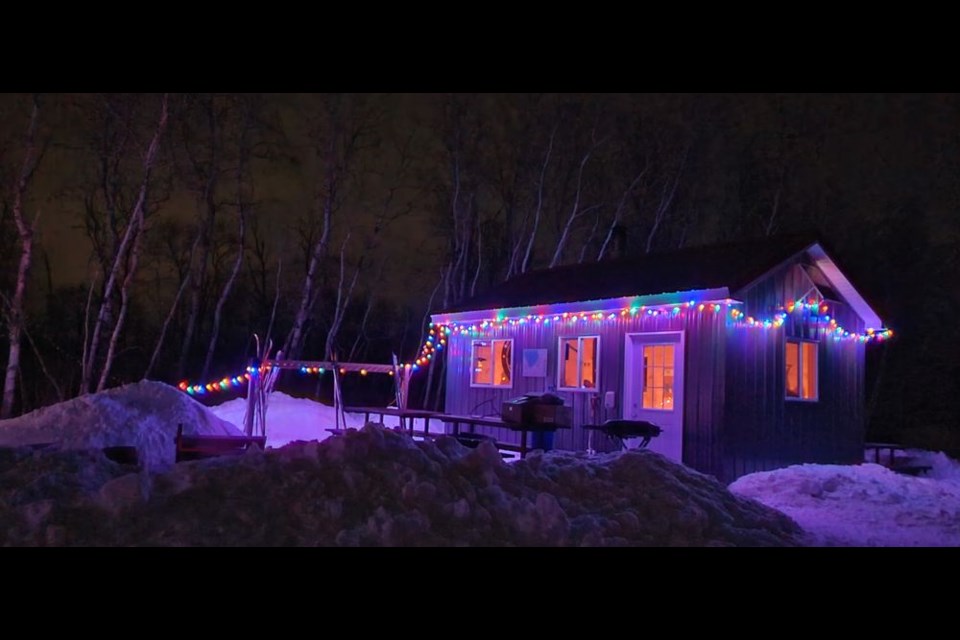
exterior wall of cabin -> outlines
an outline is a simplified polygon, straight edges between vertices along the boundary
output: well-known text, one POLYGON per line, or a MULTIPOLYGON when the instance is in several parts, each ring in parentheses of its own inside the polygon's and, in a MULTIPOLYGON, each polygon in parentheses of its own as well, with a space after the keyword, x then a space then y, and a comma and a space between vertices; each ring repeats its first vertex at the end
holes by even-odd
MULTIPOLYGON (((864 386, 865 344, 850 340, 837 341, 810 326, 796 311, 777 329, 761 329, 732 325, 727 327, 726 390, 722 472, 716 475, 728 482, 742 475, 803 462, 828 463, 850 463, 862 458, 864 431, 864 386), (787 337, 818 340, 818 399, 813 401, 786 399, 784 345, 787 337)), ((735 296, 744 302, 743 313, 759 318, 771 318, 779 305, 805 296, 813 284, 801 270, 788 263, 735 296)), ((828 314, 849 331, 863 332, 863 323, 850 309, 837 301, 827 299, 828 314)), ((804 319, 816 314, 805 309, 804 319)))
MULTIPOLYGON (((719 473, 722 462, 722 452, 718 426, 723 417, 725 352, 724 307, 719 311, 687 311, 675 316, 666 312, 655 316, 640 313, 611 320, 585 320, 543 323, 529 322, 484 330, 477 337, 462 333, 450 335, 446 351, 446 388, 445 411, 452 414, 469 415, 499 415, 502 402, 532 392, 558 394, 573 410, 574 428, 556 430, 554 449, 581 451, 587 449, 591 431, 581 428, 582 424, 598 423, 623 416, 625 336, 630 333, 672 331, 684 331, 684 440, 683 457, 686 464, 707 473, 719 473), (559 338, 592 335, 600 336, 599 382, 596 389, 589 391, 558 391, 559 338), (471 364, 471 341, 479 339, 514 339, 512 388, 474 387, 470 386, 471 364), (522 354, 524 349, 547 349, 547 377, 524 377, 522 354), (617 405, 612 409, 605 409, 603 403, 604 393, 614 391, 617 405), (597 397, 598 410, 595 414, 590 401, 597 397)), ((503 442, 519 442, 519 434, 507 429, 478 427, 476 431, 491 435, 503 442)), ((594 430, 591 447, 598 451, 616 450, 618 443, 594 430)))

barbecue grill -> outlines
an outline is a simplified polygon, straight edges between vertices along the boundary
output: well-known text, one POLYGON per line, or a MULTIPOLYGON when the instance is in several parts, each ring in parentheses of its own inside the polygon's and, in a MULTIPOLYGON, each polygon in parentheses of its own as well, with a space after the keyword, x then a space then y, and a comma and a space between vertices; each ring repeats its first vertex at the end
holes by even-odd
POLYGON ((662 428, 647 421, 639 420, 611 419, 599 425, 582 425, 586 429, 600 431, 619 440, 622 448, 626 449, 625 438, 643 438, 637 448, 641 449, 647 447, 653 437, 659 436, 662 432, 662 428))

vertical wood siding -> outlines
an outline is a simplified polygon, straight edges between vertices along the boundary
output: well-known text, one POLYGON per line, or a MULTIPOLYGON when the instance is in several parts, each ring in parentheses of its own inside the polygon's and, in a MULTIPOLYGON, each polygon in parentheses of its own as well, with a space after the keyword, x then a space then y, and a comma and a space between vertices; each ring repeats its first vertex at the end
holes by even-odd
MULTIPOLYGON (((802 462, 835 463, 855 462, 862 456, 864 384, 864 345, 854 341, 837 341, 822 335, 805 322, 795 322, 799 314, 792 314, 780 329, 768 330, 731 326, 727 328, 726 393, 722 471, 718 475, 727 482, 746 474, 802 462), (818 400, 814 402, 785 399, 785 376, 784 345, 786 337, 818 339, 818 400)), ((745 314, 770 318, 778 305, 806 294, 811 284, 799 269, 786 265, 770 274, 741 295, 745 314)), ((850 331, 863 331, 863 324, 850 309, 836 301, 827 300, 828 314, 850 331)))
MULTIPOLYGON (((482 339, 513 338, 514 367, 512 388, 478 388, 470 386, 470 345, 477 337, 462 334, 450 336, 447 353, 446 412, 470 415, 499 415, 501 402, 533 392, 549 392, 557 394, 573 409, 574 428, 557 430, 553 448, 578 451, 587 449, 590 432, 580 426, 622 416, 625 337, 628 333, 671 331, 685 331, 684 424, 684 463, 709 473, 718 473, 722 459, 721 440, 718 434, 723 413, 724 383, 723 379, 725 339, 723 313, 706 311, 675 316, 669 314, 628 316, 614 320, 537 323, 526 323, 484 331, 482 339), (559 337, 600 336, 599 384, 596 391, 585 392, 556 390, 559 353, 559 337), (523 377, 522 353, 524 349, 547 349, 547 375, 544 379, 523 377), (612 409, 604 409, 603 398, 607 391, 614 391, 617 405, 612 409), (590 402, 593 397, 599 397, 599 412, 595 416, 590 402)), ((478 432, 488 434, 504 442, 519 442, 518 434, 507 429, 477 428, 478 432)), ((601 451, 615 450, 618 443, 598 432, 593 432, 592 448, 601 451)))

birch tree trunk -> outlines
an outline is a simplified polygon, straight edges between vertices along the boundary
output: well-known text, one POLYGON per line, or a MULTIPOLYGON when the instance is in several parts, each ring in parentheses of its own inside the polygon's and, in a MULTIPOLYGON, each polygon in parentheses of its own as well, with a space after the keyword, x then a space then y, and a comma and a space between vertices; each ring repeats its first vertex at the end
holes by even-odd
POLYGON ((245 251, 245 237, 246 203, 244 196, 244 175, 249 153, 247 142, 249 130, 246 122, 240 140, 240 155, 237 168, 237 196, 238 222, 239 227, 237 255, 231 272, 223 288, 215 309, 212 331, 201 375, 201 380, 206 380, 218 340, 222 317, 222 312, 242 265, 245 251))
POLYGON ((537 205, 535 210, 533 227, 520 268, 520 272, 524 273, 528 270, 532 253, 540 223, 543 204, 543 192, 545 180, 545 175, 552 151, 556 132, 559 126, 559 121, 554 127, 551 133, 547 148, 541 168, 537 191, 537 205))
POLYGON ((14 292, 9 304, 8 323, 9 350, 4 382, 2 404, 0 404, 0 420, 11 417, 16 394, 17 381, 20 369, 21 335, 24 322, 24 301, 27 281, 32 258, 33 236, 36 220, 31 224, 26 221, 24 215, 24 197, 39 160, 36 151, 36 135, 39 107, 35 98, 25 138, 25 148, 23 162, 14 189, 13 215, 20 241, 21 249, 14 292))
POLYGON ((129 290, 133 282, 137 269, 144 230, 143 219, 143 211, 141 206, 137 233, 130 251, 125 276, 120 290, 121 304, 117 319, 112 332, 103 366, 96 390, 98 393, 104 390, 116 353, 117 344, 124 324, 129 304, 129 290))
POLYGON ((167 315, 162 326, 161 331, 147 368, 144 373, 143 378, 146 379, 150 376, 161 351, 170 325, 175 315, 179 302, 189 283, 192 274, 188 271, 183 280, 172 303, 167 315))
POLYGON ((645 247, 645 253, 650 253, 656 234, 664 220, 671 206, 675 196, 679 182, 685 167, 690 147, 688 146, 684 151, 680 164, 672 181, 665 181, 662 189, 660 202, 655 212, 654 221, 648 235, 645 247))
POLYGON ((349 232, 341 247, 340 254, 340 272, 334 316, 326 338, 324 352, 327 358, 335 359, 333 348, 353 292, 359 277, 362 267, 363 260, 362 256, 346 293, 343 289, 344 280, 346 269, 345 252, 350 236, 349 232))
POLYGON ((188 133, 185 139, 185 145, 196 175, 202 182, 201 198, 206 215, 201 219, 198 228, 198 236, 200 240, 200 253, 196 268, 191 263, 191 269, 195 269, 191 287, 190 307, 177 370, 178 378, 184 375, 199 321, 201 301, 206 280, 207 263, 210 255, 215 222, 219 207, 216 200, 216 193, 219 182, 221 158, 219 140, 220 119, 215 109, 212 97, 208 97, 206 106, 207 128, 210 138, 210 150, 207 168, 190 150, 188 133))
POLYGON ((615 214, 599 252, 597 257, 597 261, 601 261, 604 257, 620 222, 627 199, 647 172, 649 165, 647 165, 634 179, 622 195, 617 207, 615 214))
POLYGON ((585 212, 580 209, 580 204, 582 193, 583 174, 587 163, 595 150, 602 142, 602 140, 594 143, 582 158, 578 169, 577 182, 573 206, 556 247, 553 257, 548 267, 553 268, 559 264, 573 225, 576 219, 585 212))
MULTIPOLYGON (((131 243, 138 236, 143 220, 147 190, 159 148, 160 140, 165 130, 168 118, 168 95, 164 94, 161 104, 161 113, 152 139, 148 147, 143 163, 144 174, 134 209, 109 274, 97 318, 94 327, 89 346, 86 350, 86 358, 82 365, 80 395, 89 393, 102 332, 106 323, 109 310, 110 300, 119 278, 122 264, 127 260, 131 243)), ((111 347, 113 347, 119 332, 116 328, 111 339, 111 347)), ((104 366, 104 373, 108 372, 111 364, 109 357, 104 366)))

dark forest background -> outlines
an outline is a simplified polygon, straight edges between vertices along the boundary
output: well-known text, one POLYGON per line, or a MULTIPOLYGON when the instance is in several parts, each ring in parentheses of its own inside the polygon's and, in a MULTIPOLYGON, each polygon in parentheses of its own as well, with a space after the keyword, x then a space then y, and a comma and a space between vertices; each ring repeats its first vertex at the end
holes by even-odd
MULTIPOLYGON (((238 373, 254 353, 253 333, 269 337, 291 357, 378 362, 415 358, 428 314, 527 269, 814 229, 858 288, 897 334, 892 342, 868 346, 868 437, 960 452, 960 338, 952 325, 960 302, 958 275, 960 176, 960 96, 952 94, 295 94, 9 94, 0 96, 0 353, 20 363, 5 379, 4 413, 14 415, 81 394, 141 379, 203 382, 238 373)), ((441 398, 440 375, 419 377, 414 402, 434 405, 441 398)), ((323 396, 327 390, 292 372, 280 385, 284 390, 323 396)), ((350 393, 389 395, 389 381, 351 382, 350 393)))

